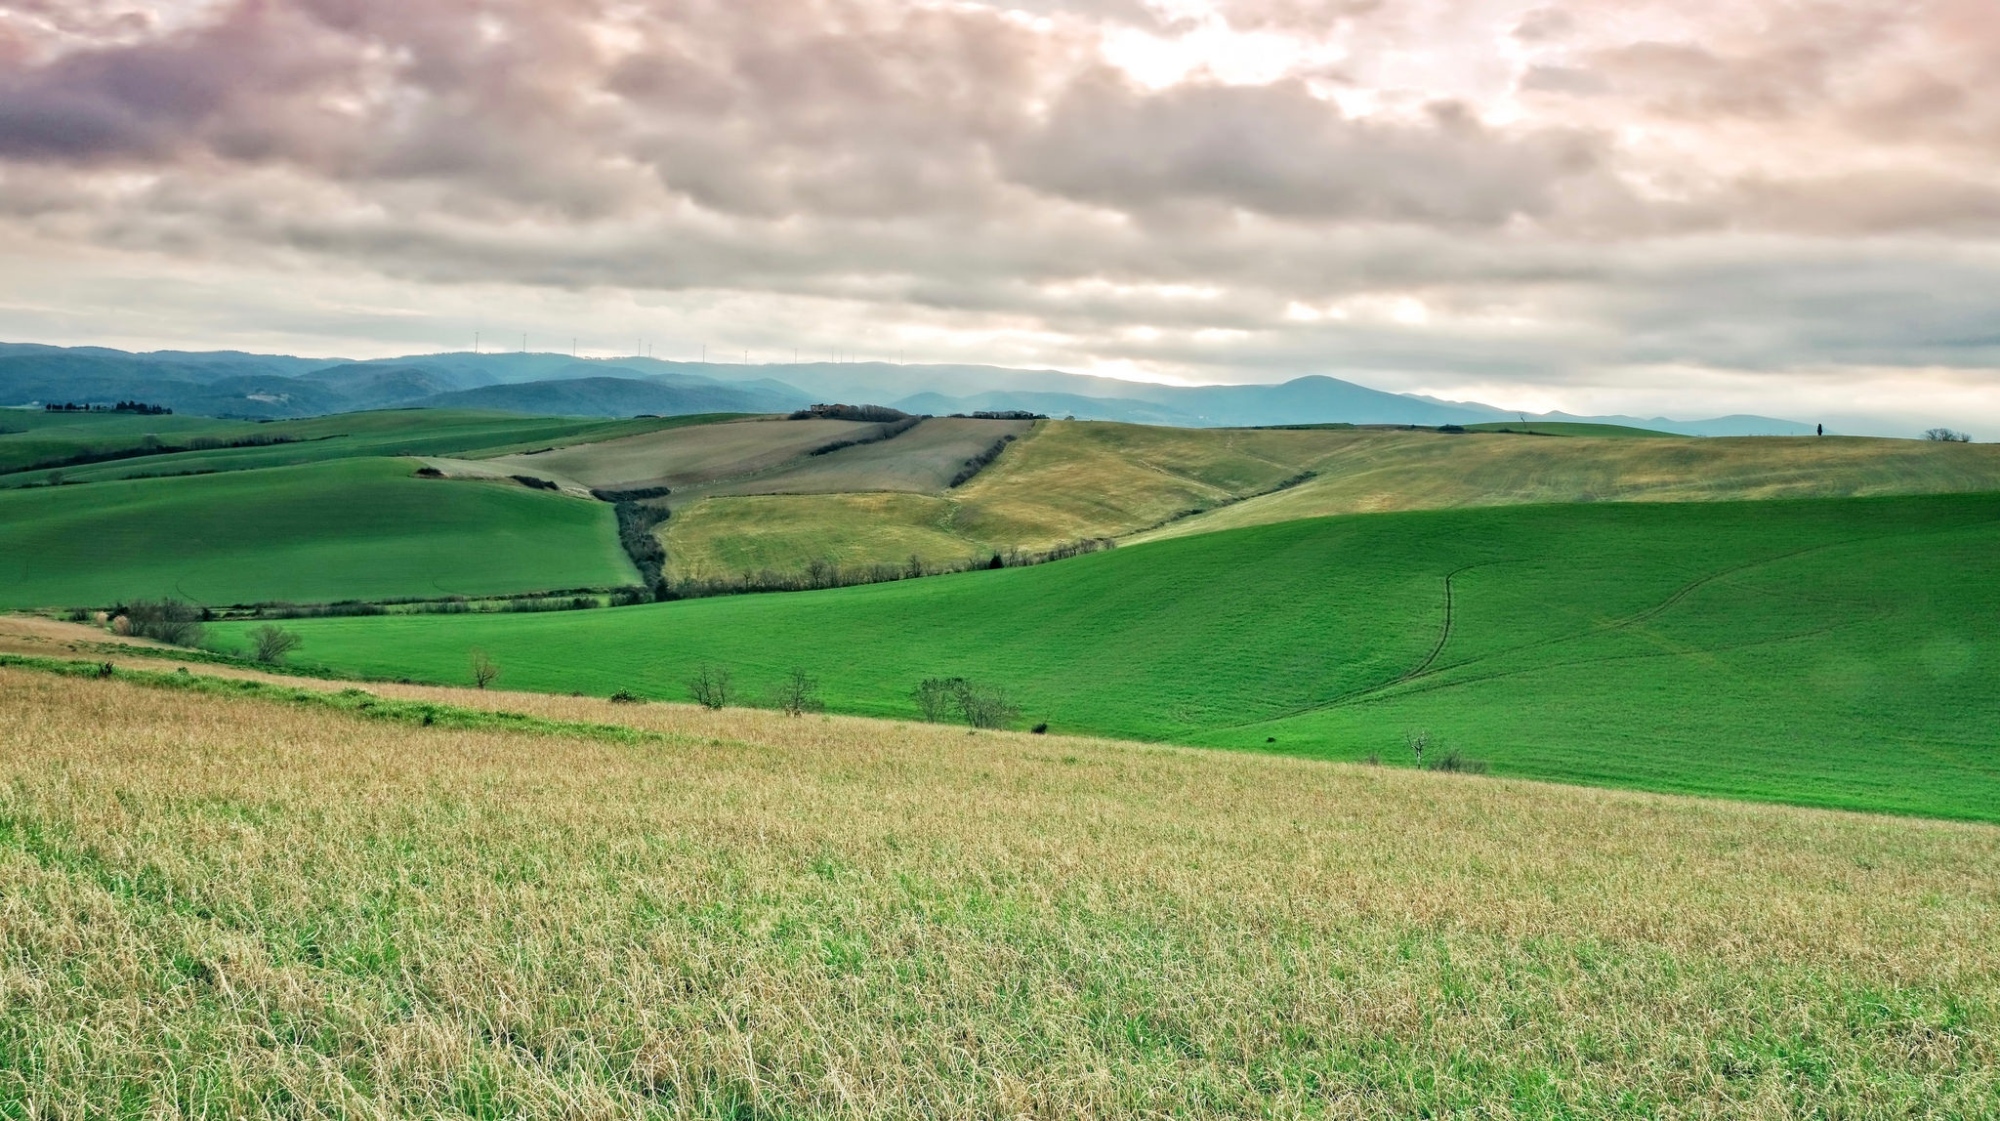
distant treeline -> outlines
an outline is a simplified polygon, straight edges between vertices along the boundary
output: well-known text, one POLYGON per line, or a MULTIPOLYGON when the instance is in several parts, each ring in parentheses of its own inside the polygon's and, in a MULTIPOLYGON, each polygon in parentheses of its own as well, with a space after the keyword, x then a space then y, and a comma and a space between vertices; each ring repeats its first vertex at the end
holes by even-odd
POLYGON ((1049 419, 1048 415, 1024 410, 999 410, 995 411, 976 411, 969 414, 961 413, 950 414, 952 418, 965 419, 999 420, 1012 421, 1049 419))
POLYGON ((910 418, 911 414, 890 407, 875 405, 816 404, 789 414, 791 420, 828 419, 878 423, 894 422, 910 418))
POLYGON ((729 577, 690 578, 674 581, 661 599, 686 599, 725 595, 802 591, 880 583, 978 570, 1031 566, 1116 548, 1116 542, 1108 538, 1092 538, 1064 544, 1043 551, 1024 551, 1017 549, 940 564, 927 563, 913 555, 906 563, 842 566, 825 559, 811 559, 802 571, 782 572, 768 568, 729 577))
POLYGON ((109 412, 145 415, 171 415, 174 411, 168 407, 135 401, 119 401, 111 406, 71 403, 49 403, 44 406, 45 411, 69 413, 86 412, 109 412))

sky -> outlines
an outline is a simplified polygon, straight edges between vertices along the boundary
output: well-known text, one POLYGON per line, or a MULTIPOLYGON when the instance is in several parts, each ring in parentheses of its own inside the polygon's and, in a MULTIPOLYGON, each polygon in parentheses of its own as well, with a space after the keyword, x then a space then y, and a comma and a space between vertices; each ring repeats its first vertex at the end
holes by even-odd
POLYGON ((233 349, 355 357, 482 347, 771 362, 836 357, 1028 366, 1177 383, 1270 382, 1308 374, 1525 410, 1687 416, 1753 412, 1879 431, 1949 425, 2000 436, 2000 31, 1989 0, 233 0, 0 0, 0 339, 137 348, 233 349))

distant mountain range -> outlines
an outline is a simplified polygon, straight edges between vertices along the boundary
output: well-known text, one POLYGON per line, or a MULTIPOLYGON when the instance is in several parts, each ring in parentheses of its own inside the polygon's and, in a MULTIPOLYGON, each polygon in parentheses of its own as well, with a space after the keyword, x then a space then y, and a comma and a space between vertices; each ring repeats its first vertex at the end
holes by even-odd
POLYGON ((647 358, 585 359, 546 353, 447 353, 362 361, 222 352, 128 352, 104 348, 0 344, 0 405, 138 400, 194 414, 265 419, 387 408, 452 407, 554 415, 614 416, 788 411, 817 401, 886 404, 919 414, 1015 409, 1087 419, 1199 427, 1329 423, 1442 425, 1516 419, 1612 423, 1694 435, 1805 434, 1811 426, 1768 417, 1730 416, 1702 420, 1522 414, 1482 404, 1384 392, 1326 376, 1301 377, 1276 385, 1171 386, 1060 372, 971 365, 913 365, 882 363, 805 363, 770 365, 670 362, 647 358))

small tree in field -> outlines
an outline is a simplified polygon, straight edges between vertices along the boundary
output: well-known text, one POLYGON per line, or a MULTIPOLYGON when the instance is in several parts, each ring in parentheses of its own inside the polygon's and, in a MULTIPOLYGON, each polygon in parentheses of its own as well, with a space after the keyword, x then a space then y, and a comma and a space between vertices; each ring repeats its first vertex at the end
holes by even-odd
POLYGON ((788 715, 797 716, 823 708, 823 704, 818 695, 818 680, 809 675, 800 667, 793 667, 779 686, 776 699, 778 707, 788 715))
POLYGON ((1928 429, 1924 434, 1924 439, 1933 442, 1944 442, 1967 443, 1971 442, 1971 436, 1966 433, 1943 427, 1928 429))
POLYGON ((964 684, 963 679, 934 677, 923 679, 911 694, 925 722, 938 723, 945 719, 954 706, 959 687, 964 684))
POLYGON ((255 661, 274 664, 281 661, 284 657, 301 645, 302 640, 298 635, 274 624, 267 623, 249 632, 255 661))
POLYGON ((471 676, 477 688, 484 690, 500 675, 500 667, 483 651, 475 648, 470 652, 469 659, 471 676))
POLYGON ((1431 734, 1426 730, 1412 731, 1406 735, 1406 743, 1413 754, 1418 768, 1422 769, 1424 765, 1424 754, 1431 743, 1431 734))
POLYGON ((990 729, 1004 728, 1019 717, 1019 708, 1003 690, 994 686, 977 684, 958 678, 953 699, 963 719, 973 728, 990 729))
POLYGON ((731 673, 725 668, 703 664, 687 682, 692 700, 711 710, 719 710, 727 705, 731 692, 731 673))

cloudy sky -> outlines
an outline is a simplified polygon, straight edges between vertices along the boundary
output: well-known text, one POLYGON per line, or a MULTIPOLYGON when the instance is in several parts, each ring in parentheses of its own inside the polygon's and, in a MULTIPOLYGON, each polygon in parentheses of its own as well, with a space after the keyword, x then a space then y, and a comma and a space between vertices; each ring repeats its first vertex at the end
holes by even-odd
POLYGON ((224 0, 0 0, 0 339, 135 347, 235 348, 358 357, 490 345, 681 357, 871 357, 1038 366, 1183 383, 1269 381, 1310 373, 1524 409, 1688 415, 1752 411, 1859 426, 1946 423, 2000 436, 2000 29, 1988 0, 224 0))

